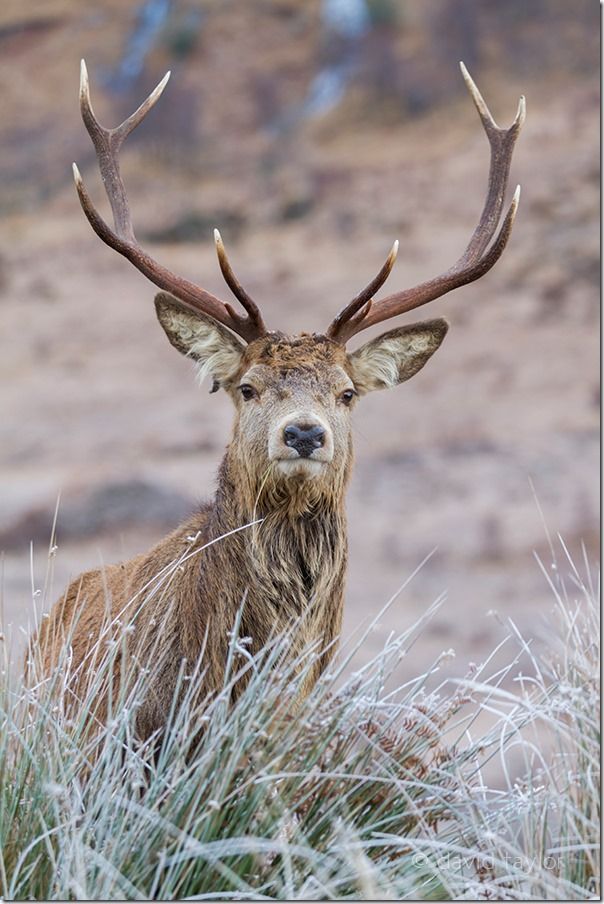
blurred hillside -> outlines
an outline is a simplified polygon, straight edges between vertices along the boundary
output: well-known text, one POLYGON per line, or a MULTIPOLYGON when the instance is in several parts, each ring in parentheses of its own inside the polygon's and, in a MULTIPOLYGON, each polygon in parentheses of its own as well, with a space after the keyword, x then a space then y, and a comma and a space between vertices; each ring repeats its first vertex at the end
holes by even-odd
POLYGON ((513 120, 520 92, 527 96, 528 114, 510 177, 523 185, 521 208, 509 249, 486 279, 433 304, 428 315, 446 314, 453 330, 434 361, 408 386, 364 400, 357 413, 357 465, 349 499, 351 554, 346 630, 379 607, 435 546, 437 550, 377 632, 407 625, 446 587, 449 599, 416 651, 422 661, 445 645, 460 650, 460 667, 492 646, 491 608, 529 628, 550 611, 550 594, 533 561, 533 549, 545 550, 545 534, 531 490, 531 480, 552 532, 559 531, 573 550, 598 548, 599 6, 592 0, 322 0, 156 0, 83 4, 70 0, 6 0, 0 11, 0 66, 3 86, 0 185, 1 468, 0 547, 5 549, 6 618, 24 624, 30 604, 29 540, 35 540, 35 584, 43 581, 45 551, 57 495, 62 494, 55 593, 77 571, 144 549, 210 490, 231 421, 228 399, 198 392, 186 362, 172 352, 154 321, 151 284, 96 239, 81 214, 71 179, 70 162, 76 159, 94 199, 106 210, 93 153, 77 105, 79 58, 88 62, 95 110, 104 124, 115 125, 138 105, 169 68, 173 74, 163 99, 123 150, 123 168, 139 236, 162 262, 225 298, 211 242, 212 226, 220 226, 240 279, 263 306, 268 324, 286 330, 320 330, 378 269, 394 237, 402 243, 390 290, 424 280, 455 262, 478 219, 486 183, 488 148, 457 67, 463 58, 501 125, 513 120))
MULTIPOLYGON (((495 103, 518 85, 540 81, 548 92, 562 90, 581 77, 593 80, 598 62, 597 5, 589 0, 535 0, 531 3, 482 0, 311 0, 303 4, 292 0, 144 0, 138 3, 107 0, 84 6, 72 0, 6 0, 0 12, 0 46, 5 88, 3 101, 2 210, 23 210, 60 191, 65 183, 65 167, 75 154, 83 163, 94 158, 73 103, 79 57, 88 59, 98 113, 110 122, 128 114, 170 68, 174 72, 168 98, 128 143, 147 158, 178 167, 180 179, 190 188, 191 180, 251 175, 260 181, 256 198, 253 184, 238 187, 256 202, 234 217, 250 223, 305 212, 321 188, 320 178, 306 152, 339 135, 395 126, 456 102, 464 92, 456 65, 462 57, 495 103), (317 178, 320 185, 289 186, 292 197, 288 205, 287 190, 269 178, 295 164, 298 183, 317 178), (282 196, 269 203, 264 180, 282 196)), ((201 220, 207 219, 212 206, 202 198, 201 220)), ((237 203, 222 192, 220 206, 237 203)))

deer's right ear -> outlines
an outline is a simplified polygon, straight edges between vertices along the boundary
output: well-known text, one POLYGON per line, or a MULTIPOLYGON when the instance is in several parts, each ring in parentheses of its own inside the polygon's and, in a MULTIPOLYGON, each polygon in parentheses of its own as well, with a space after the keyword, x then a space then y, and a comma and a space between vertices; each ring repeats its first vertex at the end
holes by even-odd
POLYGON ((197 374, 200 382, 207 376, 211 376, 213 380, 212 392, 234 378, 240 366, 245 347, 224 326, 205 314, 196 312, 183 305, 172 296, 166 293, 159 293, 155 298, 155 306, 158 319, 170 342, 176 349, 196 363, 197 374))

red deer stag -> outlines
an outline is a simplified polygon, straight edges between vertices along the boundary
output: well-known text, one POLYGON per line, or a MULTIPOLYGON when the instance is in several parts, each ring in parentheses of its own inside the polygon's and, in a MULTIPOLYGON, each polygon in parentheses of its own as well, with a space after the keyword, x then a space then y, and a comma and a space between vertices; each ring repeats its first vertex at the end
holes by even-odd
POLYGON ((139 712, 138 729, 143 737, 164 726, 182 661, 197 662, 203 652, 200 693, 211 694, 222 686, 230 632, 243 601, 241 632, 250 638, 252 651, 261 649, 274 634, 296 623, 294 650, 314 642, 324 651, 317 659, 304 687, 310 688, 332 656, 341 625, 347 548, 344 496, 352 465, 351 413, 361 395, 405 382, 420 370, 444 340, 448 325, 442 318, 396 327, 349 353, 345 343, 362 330, 427 303, 486 274, 501 256, 511 232, 519 200, 518 188, 499 228, 513 149, 526 113, 523 97, 510 129, 499 128, 462 63, 462 73, 491 146, 488 192, 480 220, 462 257, 446 272, 412 288, 373 300, 394 266, 398 246, 396 242, 378 274, 334 319, 325 333, 291 336, 267 329, 259 308, 235 277, 218 230, 214 237, 221 273, 244 313, 157 263, 137 242, 117 157, 122 143, 157 102, 168 80, 168 74, 137 111, 115 129, 102 128, 92 111, 85 63, 81 64, 80 111, 97 153, 101 175, 112 210, 114 226, 110 228, 93 205, 75 163, 74 178, 82 209, 96 234, 164 291, 155 297, 156 314, 171 344, 194 362, 199 378, 211 377, 213 391, 223 388, 236 406, 233 434, 220 467, 215 498, 147 553, 125 563, 85 573, 73 582, 45 620, 38 637, 45 673, 52 673, 68 635, 73 668, 81 681, 91 681, 91 648, 110 626, 129 624, 128 648, 151 669, 148 692, 139 712))

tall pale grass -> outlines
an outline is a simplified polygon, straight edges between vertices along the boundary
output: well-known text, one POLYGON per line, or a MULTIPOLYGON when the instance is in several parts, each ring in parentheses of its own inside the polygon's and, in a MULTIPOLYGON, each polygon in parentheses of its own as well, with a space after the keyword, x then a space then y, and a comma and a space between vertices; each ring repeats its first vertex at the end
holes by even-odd
MULTIPOLYGON (((392 678, 419 626, 389 640, 376 657, 351 675, 348 667, 355 648, 348 648, 302 704, 296 692, 319 650, 309 648, 295 664, 287 659, 288 636, 282 636, 254 658, 234 624, 222 694, 201 707, 192 693, 197 673, 181 669, 179 692, 161 745, 136 741, 135 720, 147 677, 134 663, 129 680, 113 702, 108 724, 89 730, 98 686, 73 711, 64 705, 70 670, 68 651, 52 678, 34 677, 26 690, 4 670, 0 692, 0 897, 7 899, 251 899, 588 899, 599 894, 599 690, 597 593, 586 565, 584 579, 567 555, 564 566, 544 570, 551 586, 557 624, 551 626, 547 656, 535 654, 511 623, 507 629, 508 662, 501 667, 502 650, 458 682, 438 682, 439 660, 411 682, 392 690, 392 678), (233 706, 230 693, 244 671, 250 680, 233 706), (486 774, 500 776, 497 786, 489 787, 486 774)), ((106 650, 100 672, 109 674, 120 644, 106 650)))

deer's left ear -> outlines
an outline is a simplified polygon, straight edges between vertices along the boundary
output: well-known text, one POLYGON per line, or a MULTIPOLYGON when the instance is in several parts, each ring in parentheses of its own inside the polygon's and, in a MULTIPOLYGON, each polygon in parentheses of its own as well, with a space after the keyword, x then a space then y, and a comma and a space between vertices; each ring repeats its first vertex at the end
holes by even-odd
POLYGON ((448 322, 440 318, 404 326, 387 332, 370 341, 349 355, 349 363, 351 370, 351 376, 357 390, 361 395, 374 390, 390 388, 409 379, 417 373, 440 346, 448 330, 448 322))

